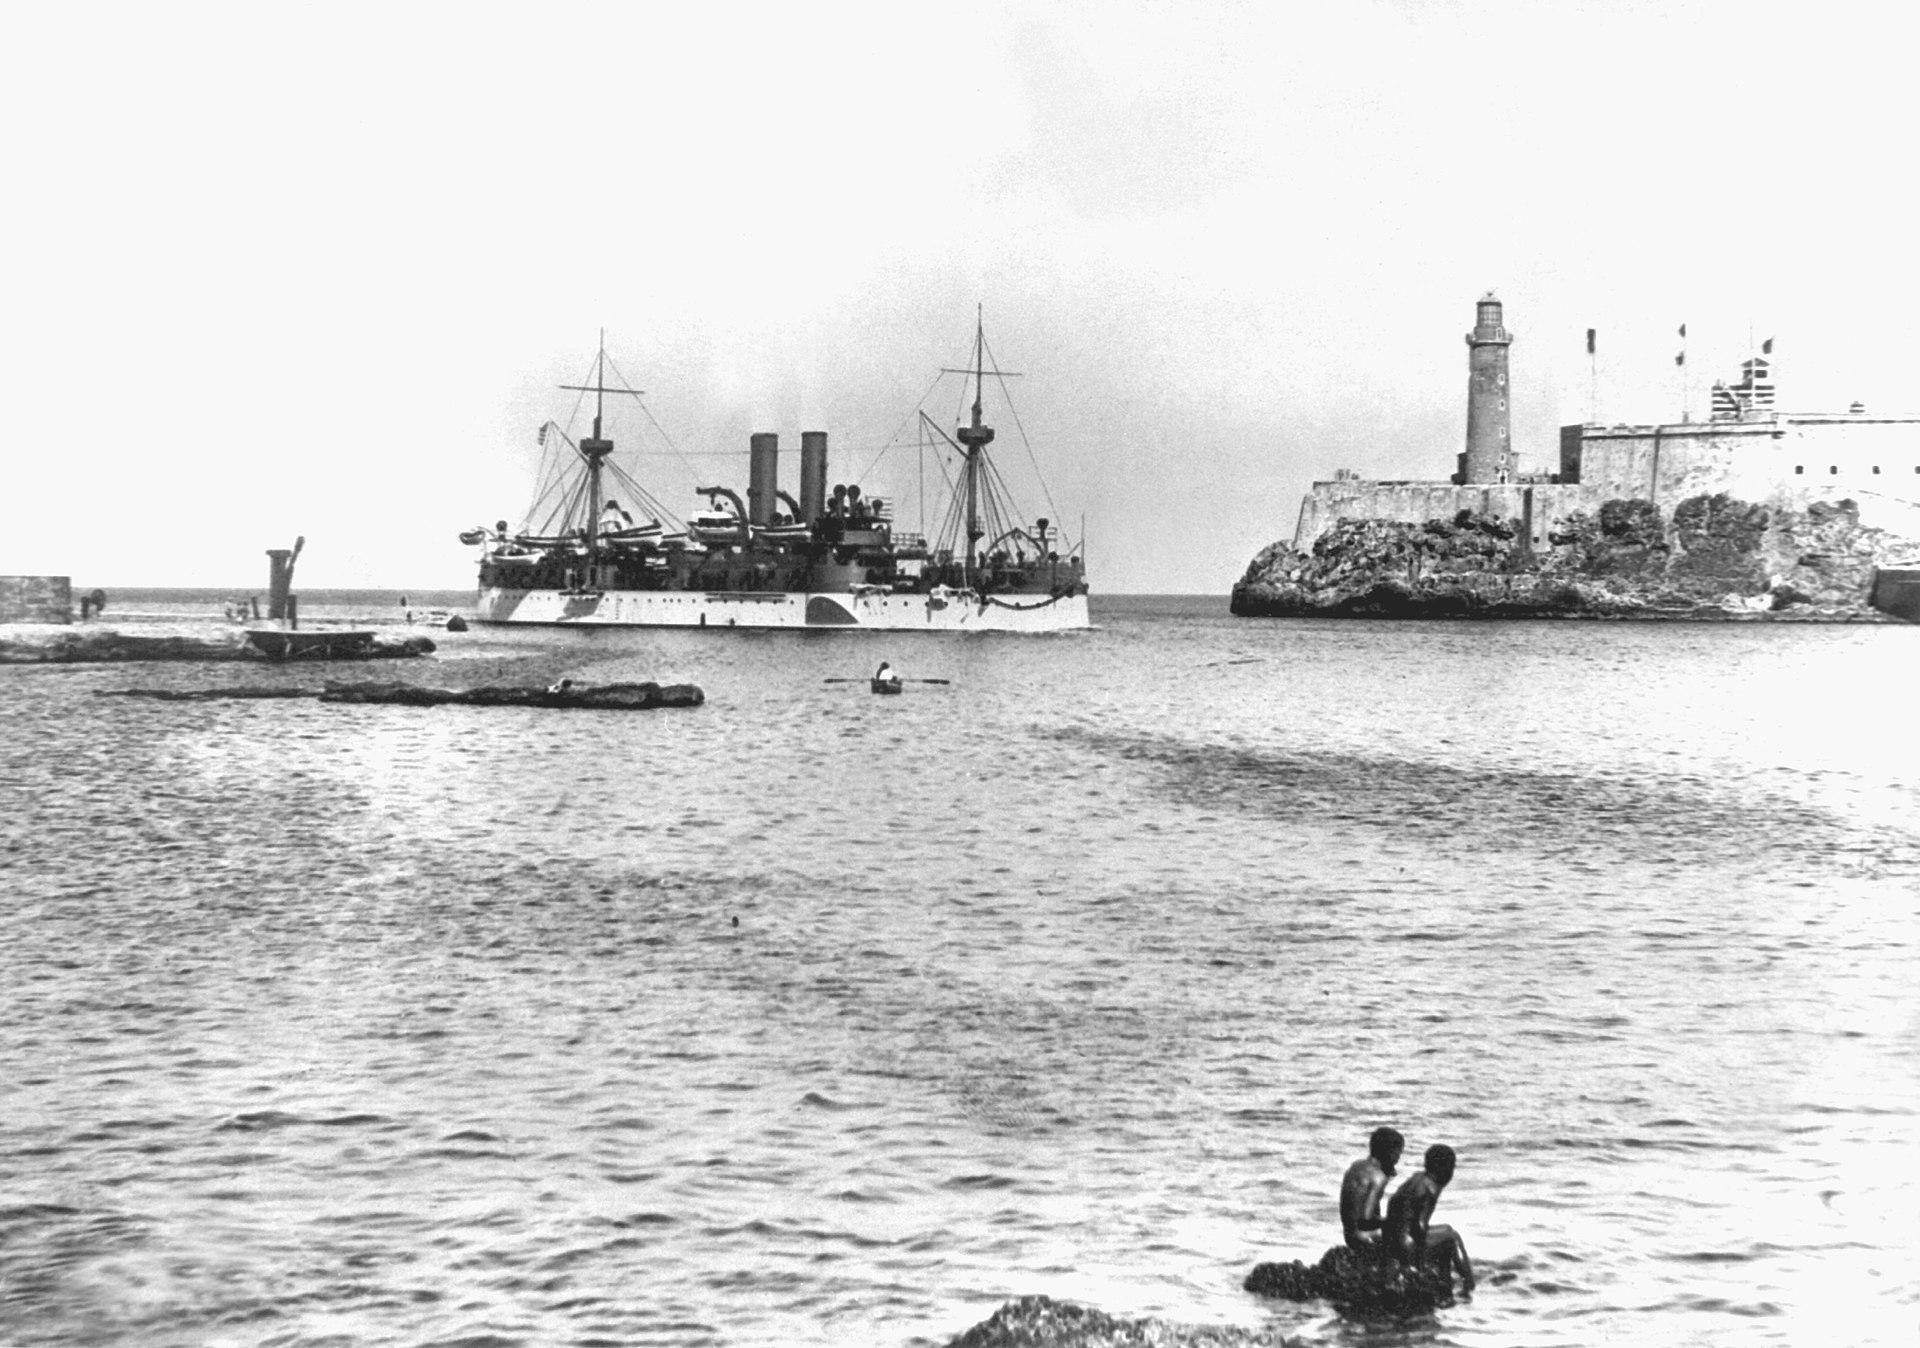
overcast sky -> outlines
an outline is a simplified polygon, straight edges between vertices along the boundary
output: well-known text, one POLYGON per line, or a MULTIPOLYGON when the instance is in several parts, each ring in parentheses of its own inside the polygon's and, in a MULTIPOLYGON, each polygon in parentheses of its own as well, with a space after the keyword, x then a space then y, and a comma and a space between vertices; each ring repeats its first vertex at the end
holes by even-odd
MULTIPOLYGON (((460 528, 526 511, 543 418, 566 418, 598 335, 691 462, 645 460, 669 506, 687 513, 695 474, 745 488, 748 433, 830 431, 834 481, 853 475, 970 343, 977 304, 1002 365, 1022 372, 1015 403, 1061 519, 1087 532, 1094 587, 1111 592, 1226 592, 1257 548, 1290 533, 1307 484, 1345 466, 1369 476, 1443 478, 1461 447, 1472 306, 1490 288, 1508 305, 1517 447, 1543 464, 1593 396, 1583 334, 1600 330, 1598 414, 1605 420, 1678 419, 1677 325, 1687 322, 1692 409, 1758 339, 1774 336, 1783 406, 1917 409, 1910 25, 1896 8, 1747 4, 1210 4, 1149 5, 13 5, 0 23, 3 461, 0 572, 65 573, 84 585, 264 585, 264 549, 306 535, 301 586, 469 586, 460 528)), ((893 455, 862 485, 911 499, 911 455, 893 455)), ((1027 461, 1009 417, 997 417, 1012 478, 1027 461)))

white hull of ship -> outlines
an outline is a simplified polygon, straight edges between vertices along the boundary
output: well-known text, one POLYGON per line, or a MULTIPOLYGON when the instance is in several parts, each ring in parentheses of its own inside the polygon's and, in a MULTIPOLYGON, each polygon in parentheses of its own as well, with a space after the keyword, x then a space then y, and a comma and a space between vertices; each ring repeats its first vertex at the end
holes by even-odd
POLYGON ((961 631, 1043 633, 1089 628, 1088 596, 1080 594, 1051 599, 1032 595, 989 596, 985 601, 967 591, 942 594, 731 592, 616 590, 580 593, 548 589, 494 588, 479 590, 475 615, 480 622, 519 625, 781 629, 863 629, 893 631, 961 631))

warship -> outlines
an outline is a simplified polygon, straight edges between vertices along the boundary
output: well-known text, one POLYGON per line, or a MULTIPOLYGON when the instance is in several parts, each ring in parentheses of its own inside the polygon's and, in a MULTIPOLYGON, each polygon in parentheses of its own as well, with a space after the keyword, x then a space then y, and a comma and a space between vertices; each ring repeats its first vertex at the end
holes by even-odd
POLYGON ((976 326, 971 369, 942 371, 971 380, 971 416, 950 435, 921 408, 917 412, 922 445, 935 451, 948 487, 936 530, 905 531, 896 523, 894 503, 846 482, 828 487, 828 435, 813 430, 802 435, 797 499, 779 486, 777 434, 751 435, 747 495, 723 485, 696 487, 704 506, 679 520, 615 456, 615 444, 602 433, 606 399, 641 396, 621 378, 610 387, 604 336, 588 383, 559 387, 595 399, 591 435, 576 440, 551 419, 539 431, 549 470, 521 528, 502 521, 462 532, 462 543, 480 548, 475 616, 484 623, 638 627, 809 628, 1040 633, 1086 628, 1090 624, 1083 544, 1068 546, 1057 526, 1044 517, 1025 523, 988 451, 996 432, 982 417, 987 380, 1004 390, 1007 373, 990 367, 983 325, 976 326))

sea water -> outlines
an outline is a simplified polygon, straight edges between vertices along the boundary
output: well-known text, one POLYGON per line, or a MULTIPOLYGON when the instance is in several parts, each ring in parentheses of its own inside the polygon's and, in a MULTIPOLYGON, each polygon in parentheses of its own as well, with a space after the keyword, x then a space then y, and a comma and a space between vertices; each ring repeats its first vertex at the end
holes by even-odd
POLYGON ((1907 627, 1240 621, 1218 600, 1096 600, 1097 631, 1048 637, 504 630, 444 634, 432 661, 319 667, 148 665, 0 667, 0 1344, 940 1344, 1025 1293, 1189 1323, 1282 1331, 1311 1344, 1912 1343, 1920 1326, 1914 1145, 1920 1138, 1920 786, 1911 701, 1920 631, 1907 627), (1408 1135, 1402 1178, 1436 1140, 1461 1156, 1437 1216, 1461 1230, 1482 1277, 1473 1299, 1404 1325, 1353 1325, 1320 1304, 1263 1303, 1240 1288, 1256 1261, 1315 1257, 1337 1238, 1338 1179, 1381 1123, 1408 1135), (641 713, 134 700, 102 691, 395 677, 454 686, 563 677, 697 682, 704 707, 641 713), (879 699, 860 681, 884 658, 924 682, 879 699))

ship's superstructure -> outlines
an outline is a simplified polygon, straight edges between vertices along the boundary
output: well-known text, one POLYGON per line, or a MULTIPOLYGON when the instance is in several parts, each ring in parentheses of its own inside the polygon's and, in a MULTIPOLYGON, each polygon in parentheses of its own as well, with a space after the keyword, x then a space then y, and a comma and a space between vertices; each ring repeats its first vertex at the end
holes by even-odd
POLYGON ((970 419, 949 437, 922 413, 919 421, 955 460, 954 489, 941 530, 934 538, 897 529, 892 504, 845 482, 828 489, 828 438, 817 430, 802 434, 798 499, 778 486, 778 435, 758 432, 750 440, 747 498, 724 485, 698 487, 708 506, 681 523, 613 459, 614 444, 602 434, 606 395, 639 396, 625 386, 608 386, 604 344, 590 384, 561 386, 596 396, 592 435, 573 442, 551 422, 541 432, 562 450, 561 466, 522 528, 477 528, 460 537, 482 548, 476 614, 482 622, 586 625, 778 628, 862 627, 892 630, 1045 632, 1087 627, 1087 582, 1079 547, 1068 548, 1048 519, 1019 524, 986 450, 995 435, 982 416, 988 368, 983 328, 975 340, 970 419))

